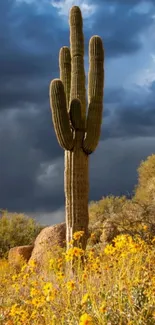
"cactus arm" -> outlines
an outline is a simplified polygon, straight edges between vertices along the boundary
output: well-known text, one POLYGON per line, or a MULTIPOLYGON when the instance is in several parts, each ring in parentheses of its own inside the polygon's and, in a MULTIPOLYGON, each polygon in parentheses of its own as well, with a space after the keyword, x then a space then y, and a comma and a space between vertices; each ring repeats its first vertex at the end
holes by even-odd
POLYGON ((70 93, 71 79, 71 60, 70 49, 67 47, 65 46, 61 48, 59 54, 59 64, 60 74, 60 78, 63 83, 64 87, 64 90, 66 95, 67 107, 68 112, 69 110, 70 93))
POLYGON ((103 100, 104 73, 103 67, 104 59, 104 55, 102 41, 99 36, 94 36, 90 39, 89 46, 89 64, 88 87, 88 112, 85 138, 83 143, 83 147, 84 151, 88 154, 92 153, 95 149, 98 143, 100 135, 101 129, 102 118, 103 100))
POLYGON ((84 44, 83 25, 81 12, 79 7, 75 6, 73 6, 70 11, 70 39, 71 61, 71 86, 70 101, 71 103, 72 99, 76 98, 80 99, 82 108, 82 118, 85 119, 86 111, 86 98, 85 81, 84 60, 84 44))
POLYGON ((72 149, 74 145, 73 135, 70 126, 69 119, 69 115, 67 111, 66 102, 66 98, 62 81, 60 79, 56 79, 51 82, 50 87, 50 101, 52 112, 52 117, 56 135, 59 143, 62 148, 68 150, 72 150, 72 149))
POLYGON ((73 99, 70 105, 70 119, 74 130, 79 131, 84 131, 82 119, 81 108, 81 103, 79 99, 73 99))

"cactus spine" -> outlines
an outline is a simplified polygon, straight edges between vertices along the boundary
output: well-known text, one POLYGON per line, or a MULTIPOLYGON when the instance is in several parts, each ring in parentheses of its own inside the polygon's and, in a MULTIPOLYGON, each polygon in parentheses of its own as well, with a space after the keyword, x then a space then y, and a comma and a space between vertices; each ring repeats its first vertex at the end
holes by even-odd
POLYGON ((88 196, 89 188, 88 165, 88 157, 95 149, 98 143, 100 135, 102 119, 103 96, 104 76, 103 64, 104 62, 104 55, 102 41, 99 36, 93 36, 89 42, 89 63, 88 86, 88 115, 86 109, 86 95, 85 82, 84 59, 84 46, 83 25, 81 12, 79 7, 73 6, 70 11, 70 49, 67 47, 61 47, 59 54, 60 79, 54 79, 50 85, 50 102, 52 113, 52 117, 56 135, 60 145, 65 151, 65 162, 64 185, 66 204, 66 235, 67 249, 69 246, 69 242, 72 240, 74 232, 84 230, 84 235, 81 240, 82 248, 85 249, 88 237, 88 224, 89 220, 88 213, 88 196))

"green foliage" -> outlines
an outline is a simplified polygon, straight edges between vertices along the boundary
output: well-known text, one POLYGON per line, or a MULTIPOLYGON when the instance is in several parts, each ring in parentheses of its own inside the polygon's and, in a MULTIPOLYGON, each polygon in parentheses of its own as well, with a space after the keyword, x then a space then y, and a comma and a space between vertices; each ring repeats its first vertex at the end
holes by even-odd
POLYGON ((135 188, 135 193, 134 200, 145 204, 150 204, 154 203, 155 193, 155 155, 152 154, 151 156, 148 156, 146 160, 141 162, 141 163, 137 171, 138 171, 138 183, 135 188))
POLYGON ((89 209, 90 227, 90 233, 94 233, 95 237, 94 243, 97 244, 100 242, 100 237, 105 230, 104 226, 108 222, 112 232, 116 228, 119 234, 120 233, 130 234, 131 236, 138 235, 145 241, 150 242, 155 234, 155 217, 154 219, 155 211, 155 207, 153 210, 153 207, 136 202, 135 199, 128 199, 124 196, 120 197, 109 196, 109 197, 104 198, 98 202, 92 202, 89 209))
POLYGON ((33 244, 33 243, 35 239, 39 233, 44 227, 38 223, 32 218, 27 218, 24 214, 10 213, 7 211, 1 211, 2 214, 0 218, 0 258, 7 257, 9 249, 16 246, 29 245, 33 244))
MULTIPOLYGON (((102 234, 104 222, 107 220, 111 220, 111 225, 117 225, 117 227, 119 223, 117 219, 118 216, 122 210, 123 206, 127 200, 128 199, 124 196, 118 197, 116 197, 112 195, 105 197, 104 197, 100 200, 96 202, 92 201, 89 206, 89 232, 94 234, 94 239, 93 237, 92 244, 96 244, 100 243, 100 238, 102 234)), ((90 239, 88 242, 89 246, 90 244, 90 239)))
POLYGON ((109 196, 105 197, 104 197, 100 200, 96 202, 92 201, 89 206, 89 211, 90 225, 93 225, 95 221, 96 222, 103 222, 110 217, 115 214, 119 213, 122 209, 123 206, 127 200, 126 196, 116 197, 112 195, 109 196))

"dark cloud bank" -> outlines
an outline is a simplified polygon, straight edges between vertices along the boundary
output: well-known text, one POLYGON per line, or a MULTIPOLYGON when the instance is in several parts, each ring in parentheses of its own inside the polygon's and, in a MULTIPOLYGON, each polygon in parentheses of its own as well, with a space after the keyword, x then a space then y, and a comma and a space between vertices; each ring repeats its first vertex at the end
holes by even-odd
MULTIPOLYGON (((46 4, 44 12, 38 13, 36 6, 23 3, 17 6, 15 0, 0 0, 0 137, 0 207, 10 211, 23 212, 33 215, 42 212, 50 213, 64 206, 63 179, 63 151, 58 146, 52 125, 48 94, 50 80, 59 76, 58 63, 58 53, 61 46, 68 45, 69 31, 62 21, 56 10, 46 4)), ((90 200, 96 200, 111 193, 117 195, 131 193, 136 182, 136 170, 141 160, 154 151, 155 99, 154 93, 155 83, 152 84, 142 103, 139 92, 130 94, 130 101, 124 88, 105 88, 104 111, 103 127, 99 147, 90 159, 90 200)), ((140 34, 152 24, 151 12, 141 14, 133 11, 129 16, 129 12, 138 1, 124 1, 115 1, 116 8, 113 14, 108 13, 108 4, 113 1, 104 1, 105 8, 100 0, 96 2, 101 2, 100 8, 97 12, 92 29, 85 30, 85 44, 87 48, 91 32, 101 35, 104 41, 106 60, 117 56, 132 55, 141 49, 140 34)), ((57 220, 48 218, 50 223, 57 220)))

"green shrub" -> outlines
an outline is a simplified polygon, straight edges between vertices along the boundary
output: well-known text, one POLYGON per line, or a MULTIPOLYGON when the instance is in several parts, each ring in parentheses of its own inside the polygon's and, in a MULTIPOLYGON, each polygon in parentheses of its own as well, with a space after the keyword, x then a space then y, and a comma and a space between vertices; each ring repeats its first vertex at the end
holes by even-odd
POLYGON ((150 204, 150 205, 142 203, 143 202, 136 201, 135 197, 132 199, 128 199, 124 196, 120 197, 108 196, 97 202, 91 202, 89 209, 90 225, 89 224, 90 233, 94 233, 94 237, 95 239, 94 243, 97 244, 100 242, 100 237, 104 229, 104 224, 108 221, 111 226, 116 227, 118 233, 130 234, 130 236, 139 235, 144 241, 150 242, 155 235, 155 205, 150 204))
POLYGON ((10 213, 7 211, 1 211, 0 222, 0 258, 7 257, 9 249, 16 246, 29 245, 33 244, 35 239, 39 233, 45 226, 43 226, 38 223, 32 218, 30 218, 24 215, 25 214, 10 213))
POLYGON ((121 211, 123 206, 127 200, 126 196, 116 197, 112 195, 109 196, 105 197, 104 197, 100 200, 96 202, 92 201, 89 206, 89 213, 90 225, 92 225, 97 222, 103 222, 114 215, 120 212, 121 211))
POLYGON ((155 155, 152 154, 151 156, 148 156, 146 160, 141 162, 141 163, 137 170, 138 174, 138 183, 135 187, 134 193, 135 192, 134 200, 138 201, 137 202, 149 205, 152 204, 155 206, 155 155))

